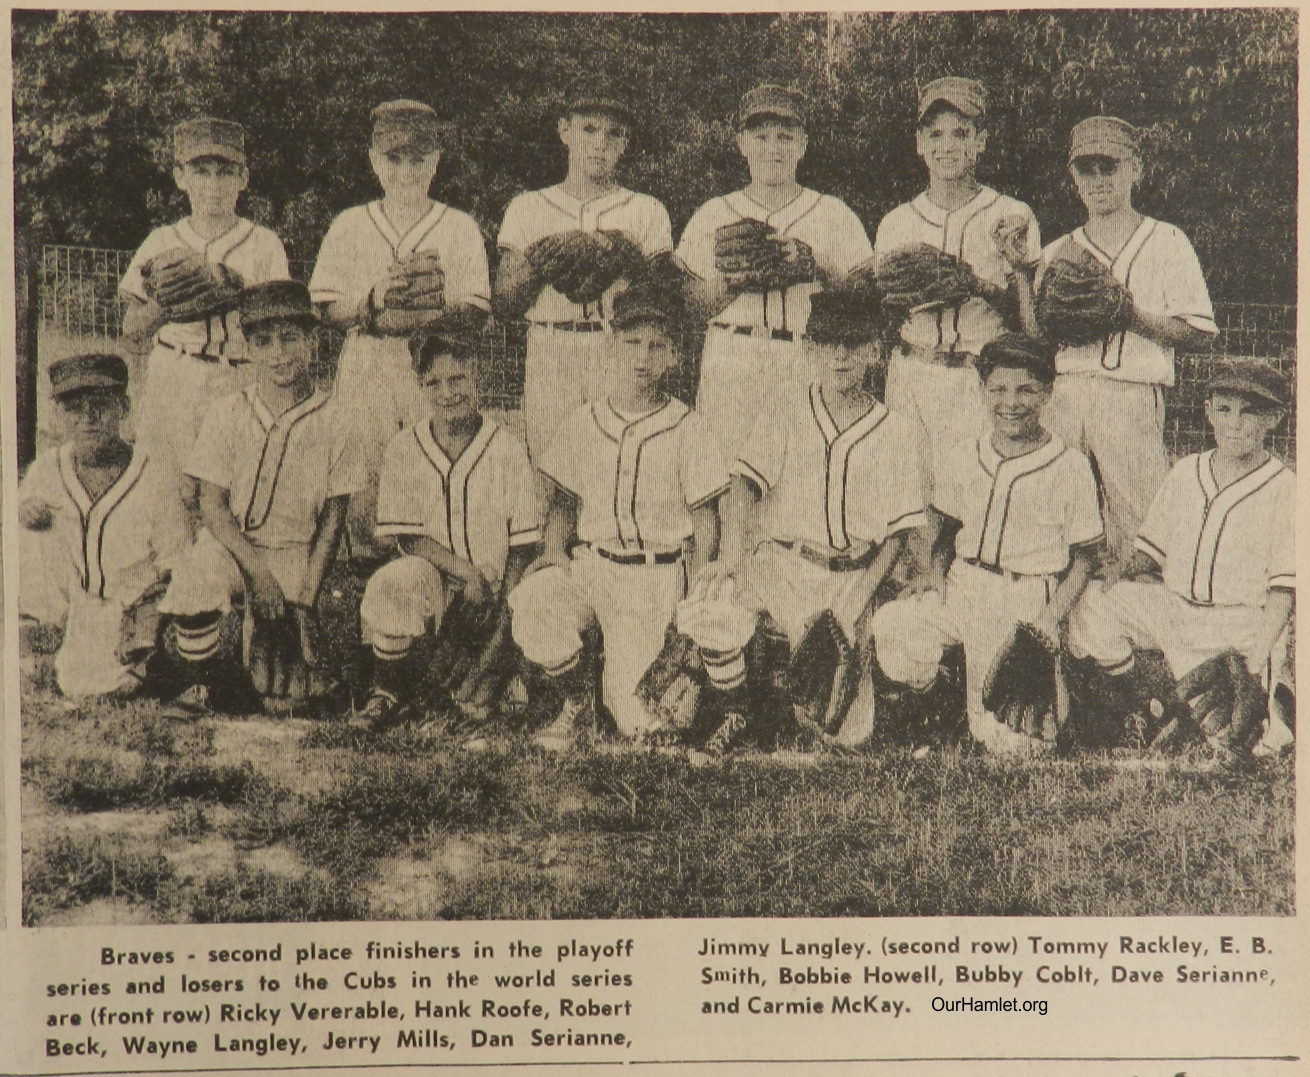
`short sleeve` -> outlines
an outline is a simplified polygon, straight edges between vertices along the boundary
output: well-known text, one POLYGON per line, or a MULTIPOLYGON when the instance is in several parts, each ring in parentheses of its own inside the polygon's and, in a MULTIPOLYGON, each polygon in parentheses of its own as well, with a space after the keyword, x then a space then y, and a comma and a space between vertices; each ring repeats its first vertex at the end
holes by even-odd
POLYGON ((427 515, 423 501, 424 485, 416 482, 408 460, 412 454, 407 451, 414 443, 413 429, 406 429, 394 437, 385 450, 381 469, 376 507, 376 521, 375 534, 380 537, 410 534, 418 535, 427 533, 427 515))
POLYGON ((649 202, 649 211, 644 222, 643 234, 639 239, 639 245, 647 259, 672 251, 673 247, 671 223, 667 210, 663 204, 652 198, 649 202))
POLYGON ((688 271, 701 280, 708 280, 715 272, 714 245, 714 211, 716 200, 702 205, 693 215, 685 227, 675 252, 676 258, 688 271))
POLYGON ((190 548, 193 540, 189 516, 181 499, 177 496, 167 472, 162 469, 151 476, 157 493, 151 498, 154 512, 149 542, 155 561, 160 570, 169 571, 175 566, 184 552, 190 548))
POLYGON ((886 537, 923 526, 926 522, 925 510, 929 494, 928 481, 928 454, 926 436, 915 425, 907 422, 903 428, 898 423, 896 428, 897 440, 900 447, 895 461, 887 510, 886 537))
POLYGON ((1064 539, 1071 548, 1091 544, 1105 537, 1096 483, 1090 464, 1083 454, 1077 453, 1064 494, 1066 498, 1064 526, 1064 539))
POLYGON ((1027 254, 1030 262, 1038 261, 1044 253, 1041 242, 1040 227, 1034 212, 1028 205, 1022 203, 1028 223, 1027 240, 1027 254))
POLYGON ((762 493, 767 493, 780 479, 786 455, 787 441, 787 425, 785 413, 781 407, 773 406, 763 411, 757 419, 737 459, 730 468, 731 472, 749 479, 759 487, 762 493))
MULTIPOLYGON (((940 470, 932 476, 931 506, 937 513, 963 523, 967 512, 967 502, 964 485, 970 470, 965 464, 978 452, 976 439, 971 439, 954 447, 947 455, 940 470)), ((926 474, 929 469, 921 468, 921 475, 926 474)))
POLYGON ((217 401, 208 408, 202 420, 200 428, 184 468, 186 474, 225 490, 230 490, 234 480, 235 465, 232 442, 234 414, 231 397, 217 401))
POLYGON ((509 527, 509 547, 533 545, 541 541, 542 536, 539 498, 536 474, 530 462, 526 449, 519 440, 511 435, 503 433, 513 444, 506 456, 508 505, 510 510, 509 527))
POLYGON ((685 428, 679 443, 679 475, 684 501, 692 509, 698 508, 723 494, 729 486, 729 475, 723 452, 718 439, 702 415, 692 411, 684 421, 685 428))
POLYGON ((141 268, 151 259, 168 249, 167 237, 171 230, 170 225, 152 232, 134 254, 119 284, 118 289, 120 295, 142 302, 148 302, 141 268))
POLYGON ((361 446, 357 438, 348 434, 334 442, 334 451, 327 478, 325 497, 329 499, 354 494, 365 488, 367 481, 367 471, 361 446))
POLYGON ((873 250, 863 224, 853 211, 840 200, 829 197, 825 197, 833 223, 829 238, 829 244, 822 250, 816 249, 814 253, 821 267, 837 278, 845 277, 858 267, 870 262, 873 256, 873 250))
POLYGON ((452 223, 451 256, 443 267, 447 301, 451 304, 471 304, 486 310, 490 309, 490 287, 487 254, 481 230, 472 218, 462 213, 452 223))
POLYGON ((584 475, 581 457, 582 447, 587 442, 582 436, 585 423, 590 422, 590 404, 576 410, 561 425, 556 435, 543 454, 537 466, 545 476, 568 493, 576 497, 581 495, 584 475))
POLYGON ((529 203, 532 197, 532 192, 525 192, 514 197, 507 207, 497 240, 497 246, 522 253, 533 241, 530 223, 530 210, 529 203))
POLYGON ((1180 487, 1179 479, 1180 469, 1197 467, 1199 458, 1195 456, 1189 456, 1180 461, 1168 475, 1153 499, 1134 543, 1136 549, 1147 554, 1163 568, 1166 563, 1169 549, 1172 544, 1170 536, 1179 513, 1177 492, 1180 487))
POLYGON ((291 276, 285 248, 280 238, 274 232, 266 231, 265 235, 267 251, 265 256, 262 275, 259 281, 247 281, 246 284, 259 283, 271 281, 289 280, 291 276))
POLYGON ((356 297, 362 300, 372 281, 357 279, 353 246, 349 235, 350 229, 349 210, 334 219, 321 245, 309 283, 311 297, 315 303, 327 303, 356 297))
POLYGON ((1218 333, 1211 301, 1198 258, 1190 242, 1182 232, 1170 226, 1166 260, 1162 268, 1166 309, 1162 313, 1182 320, 1197 330, 1213 335, 1218 333))
POLYGON ((1283 493, 1274 521, 1276 532, 1273 537, 1270 559, 1268 587, 1275 588, 1295 589, 1296 560, 1296 481, 1294 477, 1287 485, 1287 492, 1283 493))

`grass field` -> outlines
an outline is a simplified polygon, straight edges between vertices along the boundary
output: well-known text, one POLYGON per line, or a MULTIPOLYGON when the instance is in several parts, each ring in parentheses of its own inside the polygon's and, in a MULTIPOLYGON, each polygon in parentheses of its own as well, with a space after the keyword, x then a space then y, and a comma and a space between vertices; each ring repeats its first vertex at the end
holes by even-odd
POLYGON ((1294 779, 1289 757, 1234 774, 1182 762, 1089 756, 1074 760, 995 761, 958 745, 883 748, 856 755, 705 757, 627 752, 603 746, 557 759, 508 736, 476 754, 407 729, 376 737, 344 721, 214 715, 180 719, 145 701, 74 710, 29 675, 24 703, 24 920, 31 925, 375 919, 763 916, 1293 914, 1294 779))

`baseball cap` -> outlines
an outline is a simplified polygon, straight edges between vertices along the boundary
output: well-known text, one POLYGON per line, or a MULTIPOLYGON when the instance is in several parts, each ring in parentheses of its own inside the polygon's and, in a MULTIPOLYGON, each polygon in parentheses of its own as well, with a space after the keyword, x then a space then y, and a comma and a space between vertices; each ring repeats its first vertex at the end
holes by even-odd
POLYGON ((987 92, 982 83, 974 79, 955 76, 945 76, 925 84, 919 92, 918 115, 920 121, 936 102, 944 102, 966 118, 975 119, 985 114, 987 105, 987 92))
POLYGON ((1290 391, 1287 379, 1274 366, 1254 360, 1232 360, 1221 363, 1207 382, 1206 389, 1207 395, 1222 392, 1237 393, 1260 400, 1276 407, 1285 408, 1289 406, 1290 391))
POLYGON ((650 279, 635 281, 615 297, 612 306, 611 325, 618 329, 625 329, 644 324, 658 324, 668 331, 672 331, 678 324, 683 311, 680 296, 670 288, 650 279))
POLYGON ((803 127, 807 124, 808 101, 802 93, 774 84, 765 84, 753 88, 743 95, 739 106, 737 124, 738 128, 744 128, 751 119, 763 115, 774 116, 797 123, 803 127))
POLYGON ((1054 383, 1056 372, 1055 360, 1056 350, 1053 346, 1022 333, 1005 332, 982 346, 975 365, 981 379, 985 381, 995 369, 1002 367, 1023 369, 1047 385, 1054 383))
POLYGON ((371 113, 373 123, 372 148, 381 153, 389 153, 405 147, 425 155, 442 148, 451 130, 451 126, 440 119, 434 109, 421 102, 405 99, 399 99, 379 104, 371 113))
POLYGON ((1110 116, 1095 116, 1084 120, 1075 125, 1072 131, 1069 160, 1089 156, 1101 156, 1119 160, 1130 159, 1138 154, 1138 137, 1136 129, 1124 120, 1110 116))
POLYGON ((804 337, 814 343, 824 345, 855 346, 877 340, 880 334, 878 320, 881 308, 875 292, 867 289, 860 292, 821 291, 811 296, 810 310, 804 337))
POLYGON ((73 356, 53 362, 48 370, 54 398, 58 399, 77 392, 90 389, 114 389, 126 392, 129 380, 128 366, 120 356, 108 353, 89 353, 73 356))
POLYGON ((173 153, 175 162, 182 164, 204 157, 216 157, 242 165, 247 164, 244 129, 239 123, 212 117, 199 117, 177 123, 173 130, 173 153))
POLYGON ((239 311, 243 330, 248 330, 258 325, 277 320, 292 321, 308 327, 319 326, 319 319, 314 309, 307 286, 299 281, 280 280, 266 282, 246 288, 240 296, 239 311))
POLYGON ((561 116, 597 114, 612 116, 626 127, 631 127, 635 119, 635 113, 624 94, 612 88, 587 87, 580 89, 567 97, 561 116))

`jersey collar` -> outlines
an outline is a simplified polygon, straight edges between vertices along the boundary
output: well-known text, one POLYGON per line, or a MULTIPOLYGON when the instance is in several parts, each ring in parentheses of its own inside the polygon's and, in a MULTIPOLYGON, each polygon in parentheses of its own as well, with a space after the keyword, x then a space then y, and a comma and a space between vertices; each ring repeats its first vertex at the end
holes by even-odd
POLYGON ((979 461, 989 476, 995 477, 1001 468, 1017 473, 1015 477, 1042 468, 1051 462, 1063 452, 1066 447, 1064 442, 1057 436, 1052 434, 1049 441, 1037 448, 1015 457, 1003 457, 992 447, 990 435, 983 435, 978 442, 978 455, 979 461))
POLYGON ((242 391, 252 411, 266 433, 278 423, 290 419, 297 419, 303 415, 315 410, 327 402, 329 395, 323 388, 317 388, 307 397, 279 414, 275 414, 259 395, 255 385, 249 385, 242 391))
POLYGON ((1122 279, 1123 267, 1130 265, 1151 235, 1158 223, 1155 219, 1144 216, 1137 228, 1116 256, 1112 256, 1092 241, 1086 234, 1085 226, 1077 228, 1071 235, 1073 240, 1099 262, 1114 272, 1117 278, 1122 279))
POLYGON ((209 262, 220 263, 234 249, 248 238, 255 226, 251 221, 239 218, 232 228, 225 233, 213 239, 206 239, 194 228, 189 217, 177 223, 174 229, 185 245, 205 256, 209 262))
POLYGON ((368 204, 367 209, 369 217, 392 249, 396 258, 402 258, 414 252, 445 215, 449 208, 446 204, 434 201, 428 212, 422 217, 402 236, 385 214, 381 199, 368 204))
POLYGON ((1207 501, 1212 501, 1222 493, 1232 492, 1238 495, 1238 500, 1252 490, 1258 488, 1284 468, 1283 464, 1271 454, 1268 460, 1263 464, 1225 486, 1219 487, 1214 475, 1213 462, 1216 450, 1212 449, 1202 453, 1198 463, 1198 477, 1207 501))
POLYGON ((951 217, 959 215, 970 215, 977 209, 997 198, 997 192, 985 185, 980 185, 979 190, 969 202, 953 210, 948 210, 939 206, 928 197, 927 191, 922 192, 911 203, 916 212, 931 224, 943 229, 951 217))
POLYGON ((724 197, 729 208, 740 217, 761 221, 784 233, 817 206, 822 197, 817 191, 802 187, 797 195, 785 205, 777 209, 772 210, 751 198, 743 188, 724 197))
POLYGON ((857 440, 878 425, 888 410, 884 404, 875 398, 871 407, 844 430, 839 429, 823 396, 820 383, 816 381, 810 384, 809 393, 812 414, 827 444, 831 446, 840 438, 851 440, 857 440))
POLYGON ((433 434, 430 419, 417 423, 414 428, 416 438, 424 454, 443 477, 448 479, 452 471, 464 460, 477 461, 497 429, 495 423, 486 416, 482 416, 482 422, 478 431, 454 461, 449 458, 433 434))
POLYGON ((582 221, 588 215, 594 218, 631 200, 634 196, 633 192, 623 187, 617 187, 605 194, 589 200, 583 201, 566 192, 562 184, 541 190, 542 198, 568 216, 582 221))

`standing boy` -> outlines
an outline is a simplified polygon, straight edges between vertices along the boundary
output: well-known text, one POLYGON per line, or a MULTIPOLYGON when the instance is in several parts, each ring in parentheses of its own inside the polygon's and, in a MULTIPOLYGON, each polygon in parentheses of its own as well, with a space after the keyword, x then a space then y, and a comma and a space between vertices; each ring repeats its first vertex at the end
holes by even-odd
POLYGON ((949 75, 926 84, 919 95, 915 146, 928 171, 928 188, 911 201, 891 210, 879 224, 874 244, 881 283, 892 255, 923 245, 953 256, 966 266, 973 294, 944 303, 930 303, 901 313, 900 346, 890 359, 886 388, 887 406, 916 420, 928 441, 934 475, 948 453, 962 440, 982 433, 987 425, 975 360, 983 345, 1003 332, 1008 279, 1014 270, 1002 254, 997 234, 1013 236, 1024 260, 1035 262, 1041 249, 1037 222, 1029 206, 980 183, 975 172, 987 144, 986 91, 981 82, 949 75))
POLYGON ((542 558, 510 596, 513 635, 528 659, 543 668, 563 701, 557 720, 537 737, 544 747, 567 746, 579 722, 585 722, 590 697, 587 664, 579 662, 585 627, 598 622, 604 641, 604 700, 624 738, 656 733, 663 725, 634 693, 638 682, 659 651, 688 576, 696 576, 715 551, 717 533, 716 501, 727 487, 727 473, 718 447, 703 418, 663 390, 660 380, 678 364, 673 328, 677 323, 677 304, 649 285, 629 288, 616 299, 610 342, 615 370, 613 393, 577 410, 566 421, 538 465, 552 486, 542 558))
POLYGON ((19 485, 20 617, 65 628, 55 665, 60 691, 72 698, 134 689, 141 683, 146 660, 154 653, 159 619, 157 607, 170 566, 191 540, 187 515, 176 493, 176 475, 149 458, 146 450, 124 442, 119 429, 129 413, 127 364, 116 355, 87 354, 56 361, 48 371, 64 440, 60 447, 38 455, 19 485))
POLYGON ((811 296, 825 286, 840 282, 858 267, 870 261, 873 253, 862 223, 842 201, 799 185, 796 172, 807 151, 807 104, 802 94, 779 86, 762 85, 743 95, 736 119, 737 147, 749 166, 750 182, 744 189, 709 200, 691 216, 675 253, 688 275, 689 301, 709 321, 702 356, 697 406, 717 434, 729 460, 740 451, 771 391, 791 380, 809 381, 800 344, 806 326, 811 296))
POLYGON ((346 210, 334 220, 321 246, 310 283, 310 293, 328 325, 348 333, 339 358, 334 394, 345 422, 360 444, 367 475, 366 487, 351 502, 349 533, 353 555, 374 552, 372 533, 378 481, 384 448, 397 433, 428 415, 428 404, 411 366, 408 337, 445 319, 479 327, 490 309, 487 259, 482 234, 472 217, 429 196, 449 131, 429 105, 404 99, 383 103, 372 111, 373 129, 369 160, 384 192, 382 199, 346 210))
POLYGON ((974 739, 995 752, 1029 751, 1039 742, 1002 724, 982 707, 983 682, 1015 624, 1028 622, 1057 647, 1064 620, 1088 582, 1103 533, 1095 483, 1087 458, 1045 430, 1041 420, 1055 377, 1053 348, 1018 334, 1004 334, 983 345, 976 364, 984 386, 992 428, 989 434, 964 440, 945 459, 932 493, 935 513, 946 521, 936 542, 924 590, 884 605, 873 617, 872 630, 878 662, 889 679, 925 691, 933 684, 944 649, 959 642, 964 645, 969 729, 974 739))
POLYGON ((627 190, 618 183, 616 170, 629 141, 633 115, 628 105, 613 97, 587 92, 571 99, 557 123, 558 136, 568 151, 567 175, 561 184, 516 195, 507 208, 498 239, 501 254, 494 288, 498 315, 504 319, 526 317, 529 323, 524 379, 523 408, 528 448, 538 462, 566 418, 581 405, 606 395, 611 347, 607 337, 616 294, 643 272, 646 263, 672 250, 671 226, 666 208, 652 196, 627 190), (607 271, 586 281, 571 279, 567 244, 607 271))
POLYGON ((1052 243, 1042 255, 1045 267, 1070 254, 1092 258, 1111 273, 1132 299, 1125 328, 1092 343, 1061 347, 1057 357, 1057 379, 1049 413, 1050 425, 1067 443, 1086 451, 1096 465, 1104 495, 1109 549, 1113 558, 1130 558, 1136 534, 1169 468, 1164 442, 1164 388, 1175 382, 1174 356, 1177 348, 1205 348, 1218 331, 1199 261, 1187 237, 1175 226, 1141 215, 1132 204, 1133 187, 1143 176, 1137 134, 1132 125, 1111 116, 1096 116, 1075 125, 1071 140, 1069 169, 1089 216, 1086 225, 1052 243))
POLYGON ((154 340, 147 362, 145 393, 135 416, 136 438, 159 467, 173 469, 179 483, 179 496, 194 504, 194 485, 181 476, 207 405, 248 381, 246 350, 235 310, 241 287, 289 278, 287 258, 281 241, 273 232, 236 215, 237 200, 249 182, 244 129, 232 121, 205 117, 179 123, 173 130, 174 183, 187 195, 191 213, 180 221, 155 229, 135 254, 118 288, 127 303, 122 335, 133 341, 154 340))
POLYGON ((377 537, 393 540, 399 556, 379 569, 369 580, 360 609, 364 635, 374 654, 374 687, 362 714, 377 728, 385 727, 411 695, 411 686, 418 678, 411 655, 415 641, 429 631, 441 632, 443 618, 455 602, 475 611, 490 610, 494 625, 469 676, 456 692, 456 702, 479 706, 489 702, 480 692, 482 681, 510 633, 506 595, 518 584, 541 539, 535 475, 522 442, 478 411, 476 352, 470 340, 456 336, 430 333, 412 341, 414 368, 430 403, 428 417, 397 435, 387 447, 382 467, 378 501, 377 537))
POLYGON ((248 622, 246 661, 257 687, 265 696, 304 695, 304 674, 316 665, 314 612, 325 574, 334 559, 350 496, 363 486, 363 470, 352 434, 328 394, 315 386, 311 368, 318 319, 304 284, 289 281, 264 284, 242 293, 240 312, 256 373, 254 384, 213 404, 197 437, 186 471, 199 482, 202 531, 176 570, 160 610, 174 617, 178 657, 191 664, 196 678, 218 687, 234 673, 221 650, 224 618, 241 604, 248 622))

